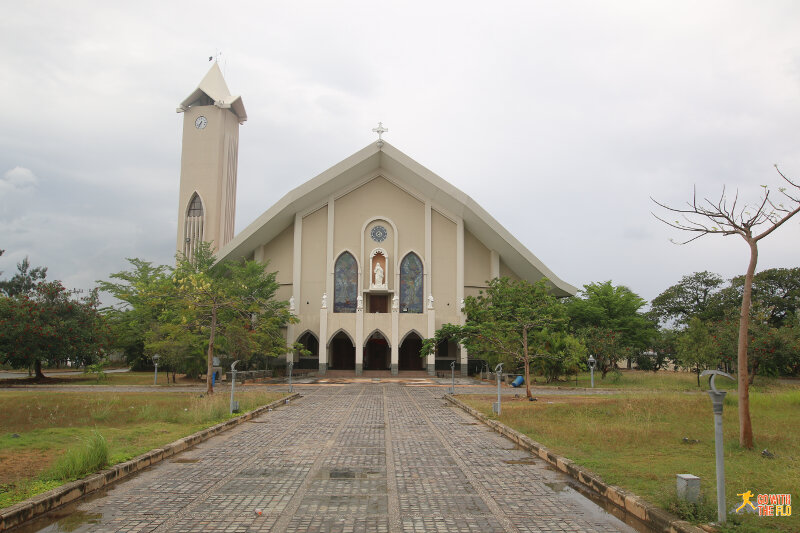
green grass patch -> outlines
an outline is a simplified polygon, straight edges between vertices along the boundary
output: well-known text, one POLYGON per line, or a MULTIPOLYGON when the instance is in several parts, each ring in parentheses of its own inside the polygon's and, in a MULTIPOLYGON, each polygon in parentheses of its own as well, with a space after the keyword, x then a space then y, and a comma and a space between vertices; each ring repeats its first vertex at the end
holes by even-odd
POLYGON ((80 478, 90 473, 101 470, 109 464, 109 447, 104 437, 98 431, 93 431, 90 437, 83 442, 81 446, 68 449, 42 477, 46 480, 58 480, 62 482, 80 478))
MULTIPOLYGON (((229 418, 229 394, 218 394, 207 396, 194 393, 159 392, 137 393, 103 393, 31 391, 0 391, 0 410, 3 414, 3 431, 0 435, 0 508, 6 507, 71 480, 77 479, 107 466, 122 462, 229 418)), ((242 411, 248 411, 286 396, 286 392, 270 392, 266 389, 243 390, 236 395, 242 411)))
MULTIPOLYGON (((680 391, 703 391, 708 390, 708 378, 700 378, 700 384, 698 388, 697 375, 693 372, 664 370, 653 372, 638 370, 622 370, 617 373, 609 373, 603 380, 599 372, 595 372, 594 380, 595 388, 625 390, 680 391)), ((800 379, 779 379, 761 376, 757 376, 754 383, 749 389, 758 392, 770 392, 800 388, 800 379)), ((542 387, 591 388, 591 377, 589 372, 577 374, 577 383, 574 375, 568 379, 546 383, 542 376, 533 376, 532 386, 542 387)), ((737 386, 736 382, 719 378, 715 381, 718 389, 723 390, 735 390, 737 386)))
MULTIPOLYGON (((677 511, 675 494, 676 474, 689 473, 701 477, 701 489, 716 514, 716 494, 713 415, 708 395, 667 392, 624 393, 607 396, 540 396, 538 402, 504 400, 500 421, 522 432, 556 452, 598 473, 606 482, 623 487, 666 509, 677 511)), ((743 500, 737 494, 750 490, 755 494, 788 493, 800 499, 800 389, 787 388, 780 392, 751 394, 751 414, 755 436, 755 449, 751 451, 739 448, 737 402, 734 393, 727 395, 724 416, 726 494, 728 509, 743 500), (764 458, 760 451, 767 448, 775 458, 764 458)), ((760 517, 750 515, 733 519, 742 522, 735 531, 800 531, 800 517, 795 513, 790 517, 760 517)), ((459 398, 492 418, 491 404, 497 397, 464 395, 459 398)), ((697 517, 706 518, 707 509, 695 510, 697 517)))

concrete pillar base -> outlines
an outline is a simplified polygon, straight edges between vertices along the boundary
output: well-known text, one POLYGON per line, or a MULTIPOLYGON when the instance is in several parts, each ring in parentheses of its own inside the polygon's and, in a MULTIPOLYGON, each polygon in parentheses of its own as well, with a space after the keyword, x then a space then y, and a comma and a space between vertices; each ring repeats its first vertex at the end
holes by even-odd
POLYGON ((356 363, 355 368, 355 375, 357 376, 361 376, 363 373, 363 364, 356 363))
POLYGON ((468 364, 464 363, 462 363, 456 366, 460 367, 459 368, 459 373, 461 377, 467 377, 468 375, 468 364))
POLYGON ((398 365, 398 364, 391 364, 391 375, 398 375, 398 370, 399 372, 398 365))
POLYGON ((435 364, 428 364, 427 367, 427 371, 428 375, 433 376, 435 375, 435 364))
POLYGON ((319 375, 325 375, 327 371, 327 363, 319 363, 319 369, 318 371, 319 375))

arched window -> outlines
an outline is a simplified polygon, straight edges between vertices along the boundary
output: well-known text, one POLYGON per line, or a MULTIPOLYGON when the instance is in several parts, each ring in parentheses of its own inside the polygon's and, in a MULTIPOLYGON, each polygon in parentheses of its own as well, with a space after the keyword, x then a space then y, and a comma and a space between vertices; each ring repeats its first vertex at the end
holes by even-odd
POLYGON ((402 261, 400 267, 400 312, 409 313, 423 313, 423 265, 421 259, 413 252, 406 255, 402 261))
POLYGON ((340 255, 335 264, 334 277, 334 313, 355 313, 357 305, 358 269, 356 261, 352 254, 345 252, 340 255))
POLYGON ((204 222, 204 212, 202 202, 198 194, 195 192, 190 199, 186 213, 184 225, 184 238, 183 255, 191 260, 193 257, 198 245, 204 240, 203 230, 204 222))
POLYGON ((195 192, 190 201, 188 210, 187 215, 191 217, 194 216, 203 216, 203 209, 202 202, 199 196, 195 192))

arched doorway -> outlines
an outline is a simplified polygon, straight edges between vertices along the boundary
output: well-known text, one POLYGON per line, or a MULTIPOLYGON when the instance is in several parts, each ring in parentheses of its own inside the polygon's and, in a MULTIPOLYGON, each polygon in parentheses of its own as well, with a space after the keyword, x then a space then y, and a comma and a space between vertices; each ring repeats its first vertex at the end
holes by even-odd
POLYGON ((370 335, 365 344, 364 349, 364 370, 386 370, 390 369, 390 347, 388 342, 381 332, 375 331, 370 335))
POLYGON ((425 369, 425 359, 419 356, 422 345, 422 339, 417 333, 412 331, 404 339, 399 348, 399 370, 411 370, 416 371, 425 369))
POLYGON ((318 369, 319 359, 319 343, 315 335, 309 331, 305 331, 297 340, 309 354, 300 354, 297 362, 296 367, 300 369, 318 369))
POLYGON ((330 368, 337 370, 355 370, 355 347, 348 335, 341 330, 330 340, 330 368))

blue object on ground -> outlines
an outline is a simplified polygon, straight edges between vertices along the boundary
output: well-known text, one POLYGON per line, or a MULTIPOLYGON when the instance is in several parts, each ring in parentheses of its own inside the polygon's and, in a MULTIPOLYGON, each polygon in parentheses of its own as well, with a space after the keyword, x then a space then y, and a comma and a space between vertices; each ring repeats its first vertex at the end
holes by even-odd
POLYGON ((212 374, 212 388, 213 388, 215 384, 216 376, 217 372, 215 370, 212 374))
POLYGON ((521 386, 524 382, 524 380, 523 376, 517 376, 511 384, 512 387, 517 387, 521 386))

